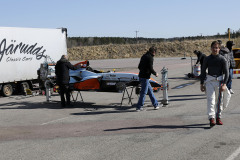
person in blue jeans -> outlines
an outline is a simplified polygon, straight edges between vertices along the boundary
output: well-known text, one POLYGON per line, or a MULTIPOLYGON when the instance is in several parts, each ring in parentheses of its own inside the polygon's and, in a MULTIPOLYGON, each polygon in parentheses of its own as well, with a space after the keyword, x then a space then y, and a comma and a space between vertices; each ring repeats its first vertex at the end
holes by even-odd
POLYGON ((151 74, 155 75, 157 77, 158 75, 153 68, 153 63, 154 59, 153 59, 156 53, 157 49, 153 46, 141 57, 140 62, 138 66, 139 72, 139 78, 141 86, 140 96, 138 102, 137 106, 136 111, 142 111, 143 109, 144 102, 146 97, 146 94, 148 94, 154 107, 154 109, 159 109, 159 104, 157 100, 154 95, 153 90, 149 81, 151 74))

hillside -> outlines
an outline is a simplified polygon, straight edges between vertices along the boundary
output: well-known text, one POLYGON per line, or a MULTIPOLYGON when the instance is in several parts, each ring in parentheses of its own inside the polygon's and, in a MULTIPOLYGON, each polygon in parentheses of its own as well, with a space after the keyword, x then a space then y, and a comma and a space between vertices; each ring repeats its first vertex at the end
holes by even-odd
MULTIPOLYGON (((72 60, 83 60, 104 59, 108 59, 131 58, 138 58, 149 49, 152 45, 156 46, 158 50, 158 55, 157 53, 156 57, 184 57, 184 53, 187 56, 194 56, 193 50, 199 50, 208 55, 210 54, 210 45, 213 40, 214 39, 210 40, 205 39, 207 40, 184 41, 166 42, 162 42, 151 44, 148 43, 144 44, 137 44, 115 45, 108 45, 90 46, 86 46, 70 48, 68 50, 69 59, 72 60)), ((236 47, 240 47, 240 39, 238 38, 239 39, 234 39, 234 42, 236 47)), ((224 45, 226 43, 228 39, 222 39, 224 45)))

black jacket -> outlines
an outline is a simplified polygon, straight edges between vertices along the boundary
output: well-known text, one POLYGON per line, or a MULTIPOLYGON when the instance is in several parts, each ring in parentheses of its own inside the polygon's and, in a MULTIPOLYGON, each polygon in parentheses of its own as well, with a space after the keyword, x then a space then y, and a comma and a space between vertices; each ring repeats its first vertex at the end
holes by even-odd
POLYGON ((142 56, 140 62, 138 66, 139 71, 140 69, 139 73, 139 77, 141 78, 144 78, 149 79, 151 75, 151 74, 156 75, 156 73, 153 68, 153 55, 149 52, 148 52, 142 56))
POLYGON ((78 69, 79 68, 81 67, 79 66, 73 66, 67 59, 63 58, 61 58, 57 63, 55 67, 55 71, 57 82, 57 84, 68 84, 70 79, 69 74, 69 69, 74 70, 78 69))
POLYGON ((196 65, 197 63, 198 65, 199 61, 202 67, 203 63, 204 60, 207 56, 203 53, 199 51, 197 54, 198 59, 197 60, 196 65))

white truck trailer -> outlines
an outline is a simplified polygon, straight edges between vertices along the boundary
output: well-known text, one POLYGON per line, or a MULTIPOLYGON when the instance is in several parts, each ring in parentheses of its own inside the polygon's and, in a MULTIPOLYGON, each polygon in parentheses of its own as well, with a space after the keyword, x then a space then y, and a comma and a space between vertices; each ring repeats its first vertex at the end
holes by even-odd
POLYGON ((40 64, 44 62, 47 58, 54 62, 60 59, 62 54, 67 54, 67 45, 66 41, 67 37, 67 28, 52 29, 30 28, 0 27, 0 91, 3 96, 10 96, 14 92, 19 93, 23 87, 28 88, 33 88, 32 84, 38 80, 38 76, 37 71, 40 67, 40 64))

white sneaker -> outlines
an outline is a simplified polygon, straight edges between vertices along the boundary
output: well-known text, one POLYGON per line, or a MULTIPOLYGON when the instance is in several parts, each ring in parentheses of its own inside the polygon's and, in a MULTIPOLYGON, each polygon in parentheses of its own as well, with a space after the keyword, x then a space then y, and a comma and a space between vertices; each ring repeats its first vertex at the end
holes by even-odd
POLYGON ((147 110, 146 109, 142 107, 142 108, 139 109, 138 107, 136 110, 138 112, 143 111, 147 110))
POLYGON ((233 90, 231 89, 229 90, 231 94, 234 94, 233 90))
POLYGON ((161 107, 157 106, 153 108, 155 109, 156 110, 157 110, 161 107))
POLYGON ((142 110, 140 109, 136 109, 137 112, 140 112, 142 110))
POLYGON ((156 110, 163 106, 163 104, 161 103, 159 103, 158 106, 154 107, 155 111, 156 110))

